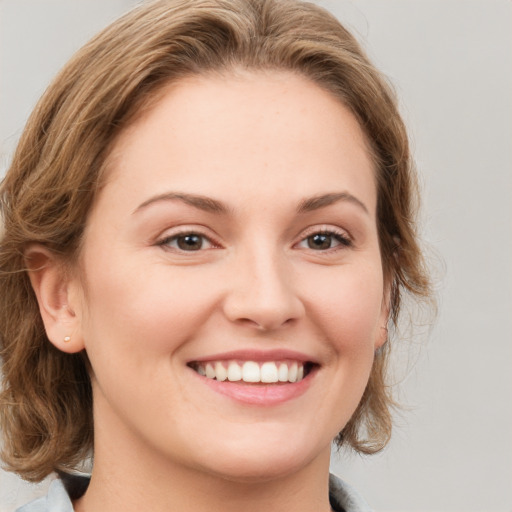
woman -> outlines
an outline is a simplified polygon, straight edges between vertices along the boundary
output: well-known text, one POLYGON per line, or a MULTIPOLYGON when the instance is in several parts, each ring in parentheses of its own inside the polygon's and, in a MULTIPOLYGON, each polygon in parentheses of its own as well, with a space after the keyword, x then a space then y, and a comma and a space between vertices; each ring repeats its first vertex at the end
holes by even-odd
POLYGON ((415 235, 415 187, 406 133, 390 90, 351 35, 331 16, 316 6, 292 0, 162 0, 141 5, 106 29, 82 49, 56 78, 31 116, 1 190, 5 230, 1 245, 1 336, 4 380, 1 407, 5 465, 29 480, 40 480, 55 470, 61 475, 45 498, 21 508, 24 512, 62 510, 75 512, 130 510, 368 510, 361 498, 344 483, 328 476, 331 440, 366 454, 384 447, 391 433, 390 407, 394 405, 384 378, 390 343, 388 329, 397 321, 402 293, 428 298, 429 286, 415 235), (89 455, 94 461, 90 480, 69 475, 89 455))

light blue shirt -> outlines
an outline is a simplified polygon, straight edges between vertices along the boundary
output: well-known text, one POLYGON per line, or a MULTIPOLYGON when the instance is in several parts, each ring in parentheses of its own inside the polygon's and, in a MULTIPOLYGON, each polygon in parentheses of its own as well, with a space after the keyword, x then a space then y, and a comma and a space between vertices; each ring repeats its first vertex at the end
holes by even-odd
MULTIPOLYGON (((331 505, 335 511, 352 512, 372 512, 370 508, 357 492, 347 484, 338 478, 331 474, 329 483, 330 499, 331 505)), ((16 512, 73 512, 73 508, 71 500, 66 490, 62 481, 59 479, 52 482, 47 495, 19 508, 16 512)))

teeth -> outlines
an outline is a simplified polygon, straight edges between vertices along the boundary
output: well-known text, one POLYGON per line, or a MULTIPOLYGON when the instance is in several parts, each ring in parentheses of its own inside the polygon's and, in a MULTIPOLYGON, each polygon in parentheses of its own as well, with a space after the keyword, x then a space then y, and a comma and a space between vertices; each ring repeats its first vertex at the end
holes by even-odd
POLYGON ((273 383, 278 381, 278 370, 276 364, 272 362, 265 362, 261 367, 261 382, 268 383, 273 383))
POLYGON ((289 381, 292 382, 296 382, 297 380, 298 367, 296 362, 294 362, 289 369, 288 378, 289 381))
POLYGON ((235 362, 233 361, 229 363, 229 364, 227 372, 227 377, 229 381, 238 381, 242 380, 242 368, 235 362))
POLYGON ((194 366, 195 370, 201 375, 211 379, 215 379, 219 381, 228 381, 232 382, 241 381, 249 383, 257 383, 298 382, 304 378, 304 364, 296 361, 278 362, 269 361, 261 363, 250 361, 246 361, 242 363, 235 361, 218 361, 214 362, 200 363, 194 366))
POLYGON ((216 376, 216 372, 212 364, 207 362, 205 370, 206 376, 207 378, 214 379, 216 376))
POLYGON ((217 362, 216 364, 215 362, 215 378, 219 381, 225 381, 227 378, 227 370, 226 370, 221 362, 217 362))
POLYGON ((279 366, 278 373, 278 378, 279 382, 287 382, 288 380, 288 367, 285 363, 281 363, 279 366))
POLYGON ((242 380, 245 382, 250 382, 254 383, 256 382, 260 382, 260 367, 256 362, 248 361, 243 364, 242 373, 242 380))

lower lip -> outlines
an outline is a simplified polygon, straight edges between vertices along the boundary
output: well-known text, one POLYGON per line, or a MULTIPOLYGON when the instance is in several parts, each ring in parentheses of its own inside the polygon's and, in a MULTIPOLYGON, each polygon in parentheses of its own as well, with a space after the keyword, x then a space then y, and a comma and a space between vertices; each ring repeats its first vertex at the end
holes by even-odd
POLYGON ((240 381, 234 382, 211 379, 196 374, 207 386, 215 392, 228 397, 238 402, 251 405, 262 406, 269 406, 278 405, 289 401, 299 397, 307 391, 316 372, 312 371, 304 378, 300 382, 290 383, 262 384, 250 384, 240 381))

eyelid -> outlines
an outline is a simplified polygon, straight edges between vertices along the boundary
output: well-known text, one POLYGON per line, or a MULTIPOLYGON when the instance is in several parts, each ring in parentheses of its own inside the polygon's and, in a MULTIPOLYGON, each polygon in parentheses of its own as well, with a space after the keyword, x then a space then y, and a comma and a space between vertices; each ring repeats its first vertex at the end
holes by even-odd
MULTIPOLYGON (((340 241, 340 245, 345 248, 352 246, 354 242, 352 237, 349 232, 343 229, 336 226, 328 225, 323 225, 319 225, 311 226, 301 233, 299 240, 293 245, 296 246, 304 241, 311 236, 317 234, 324 234, 331 235, 338 238, 343 240, 340 241)), ((327 252, 337 250, 337 246, 323 251, 317 251, 320 252, 327 252)))
MULTIPOLYGON (((185 225, 167 229, 158 237, 154 243, 157 246, 165 246, 171 240, 185 235, 194 234, 202 237, 209 242, 210 247, 200 249, 196 253, 214 248, 221 248, 222 246, 218 241, 216 236, 212 235, 210 230, 200 225, 185 225)), ((308 227, 301 233, 299 239, 294 243, 294 247, 303 242, 309 237, 316 234, 325 234, 334 236, 341 240, 340 245, 346 248, 353 245, 353 241, 352 237, 347 230, 341 228, 336 226, 323 224, 308 227)), ((327 252, 336 250, 336 246, 332 248, 317 252, 327 252)), ((186 252, 179 249, 175 249, 180 252, 186 252)))
MULTIPOLYGON (((174 228, 170 228, 166 230, 159 236, 157 238, 154 245, 165 247, 168 244, 170 240, 176 239, 181 236, 193 234, 197 235, 207 240, 210 245, 211 246, 197 251, 189 251, 192 252, 199 252, 215 248, 220 248, 221 244, 216 239, 216 238, 209 233, 205 233, 206 229, 204 227, 195 225, 188 226, 181 226, 174 228)), ((188 252, 172 248, 174 250, 181 252, 188 252)))

